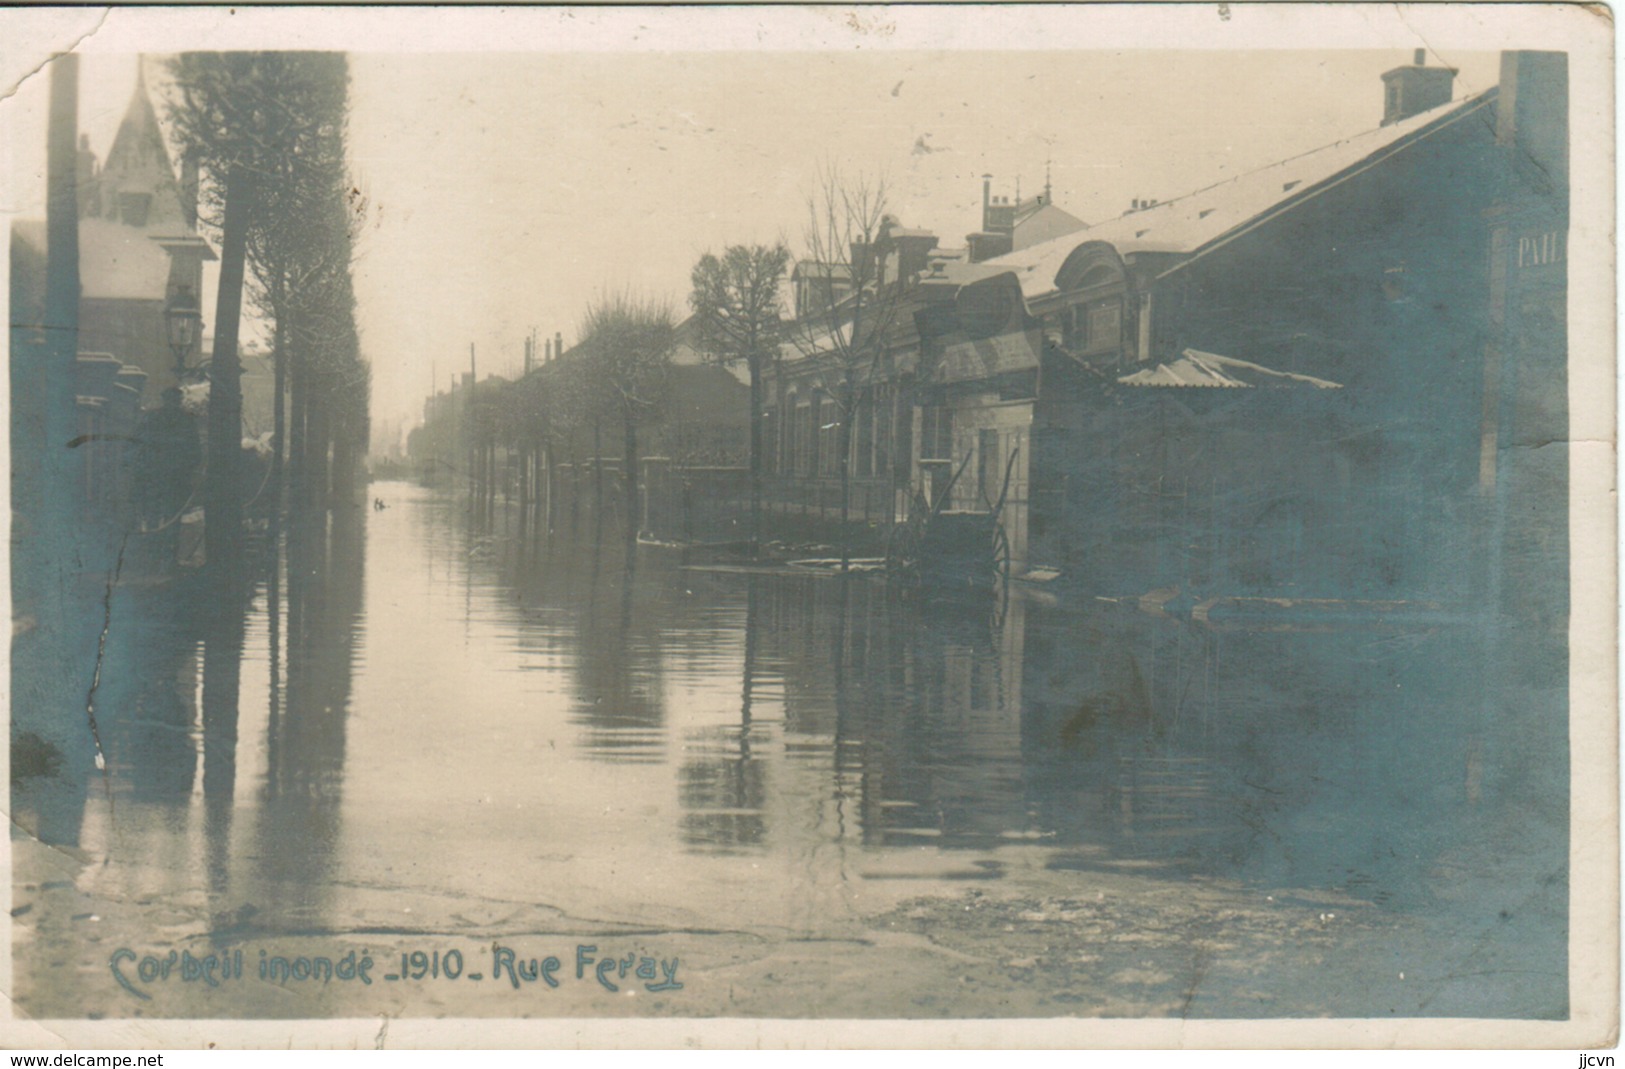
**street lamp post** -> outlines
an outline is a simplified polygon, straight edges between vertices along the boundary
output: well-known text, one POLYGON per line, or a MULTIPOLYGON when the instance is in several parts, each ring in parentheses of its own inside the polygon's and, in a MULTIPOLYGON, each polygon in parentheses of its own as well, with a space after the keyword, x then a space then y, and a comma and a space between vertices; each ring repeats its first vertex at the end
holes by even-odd
POLYGON ((177 382, 183 381, 186 373, 186 361, 197 342, 201 329, 202 320, 199 302, 188 285, 181 285, 167 303, 164 311, 170 347, 175 357, 177 382))

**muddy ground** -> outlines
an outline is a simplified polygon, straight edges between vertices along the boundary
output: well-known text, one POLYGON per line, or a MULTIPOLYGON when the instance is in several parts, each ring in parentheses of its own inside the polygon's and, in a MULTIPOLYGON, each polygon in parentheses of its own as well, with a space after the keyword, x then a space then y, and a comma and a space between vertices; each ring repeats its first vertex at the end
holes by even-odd
MULTIPOLYGON (((13 1011, 19 1018, 82 1020, 196 1019, 745 1017, 750 1018, 1240 1018, 1496 1016, 1557 1016, 1564 1007, 1530 1000, 1551 984, 1522 974, 1517 953, 1530 933, 1548 927, 1566 892, 1559 878, 1513 903, 1471 893, 1476 867, 1459 860, 1438 869, 1437 911, 1384 906, 1341 891, 1256 887, 1104 861, 1092 868, 1055 867, 1056 856, 1032 847, 948 859, 932 853, 890 859, 854 873, 852 893, 834 903, 812 932, 763 926, 667 927, 557 915, 548 922, 497 931, 481 925, 380 925, 299 932, 258 926, 254 909, 208 916, 205 895, 106 897, 96 892, 102 867, 86 856, 20 839, 13 841, 13 1011), (267 959, 373 960, 370 985, 358 979, 260 979, 261 951, 267 959), (413 950, 460 952, 460 976, 387 979, 413 950), (244 971, 217 984, 181 979, 182 955, 234 962, 244 971), (159 971, 170 949, 179 955, 166 976, 141 979, 143 956, 159 971), (616 962, 601 982, 597 963, 612 956, 616 962)), ((73 1039, 73 1024, 53 1024, 56 1034, 73 1039)))

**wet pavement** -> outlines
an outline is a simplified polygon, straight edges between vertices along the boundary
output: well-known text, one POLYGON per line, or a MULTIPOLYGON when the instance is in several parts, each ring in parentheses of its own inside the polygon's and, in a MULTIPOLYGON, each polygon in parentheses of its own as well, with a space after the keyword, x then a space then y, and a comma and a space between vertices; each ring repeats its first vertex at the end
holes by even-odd
POLYGON ((245 613, 200 613, 192 599, 160 584, 119 586, 112 602, 100 727, 107 773, 73 759, 13 787, 14 988, 19 1009, 35 1017, 576 1016, 1563 1016, 1566 1011, 1567 737, 1561 695, 1530 686, 1510 708, 1489 685, 1479 630, 1441 617, 1225 628, 1149 603, 1025 591, 944 603, 878 577, 735 570, 677 547, 630 547, 603 527, 535 538, 507 515, 476 525, 454 497, 394 482, 372 488, 388 508, 338 514, 326 531, 293 533, 283 572, 257 587, 245 613), (351 955, 351 978, 325 978, 351 955))

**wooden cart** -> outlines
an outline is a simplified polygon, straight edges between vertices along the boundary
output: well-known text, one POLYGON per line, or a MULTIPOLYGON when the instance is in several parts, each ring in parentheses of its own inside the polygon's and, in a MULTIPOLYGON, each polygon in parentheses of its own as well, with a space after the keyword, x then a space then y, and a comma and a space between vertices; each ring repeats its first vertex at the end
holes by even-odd
POLYGON ((1019 449, 1008 458, 999 497, 984 510, 948 510, 953 488, 972 459, 969 453, 931 503, 920 492, 915 495, 908 520, 894 528, 887 547, 887 569, 907 580, 917 582, 928 593, 945 595, 1005 589, 1011 566, 1011 544, 1001 519, 1019 449))

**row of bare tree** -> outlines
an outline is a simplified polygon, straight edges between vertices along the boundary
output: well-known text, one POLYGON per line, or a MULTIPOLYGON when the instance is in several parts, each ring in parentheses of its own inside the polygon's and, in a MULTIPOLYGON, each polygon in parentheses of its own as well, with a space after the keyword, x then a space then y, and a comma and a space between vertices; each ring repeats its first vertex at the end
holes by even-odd
POLYGON ((620 472, 628 517, 636 516, 640 431, 661 418, 664 385, 674 351, 685 341, 714 362, 746 369, 749 385, 750 539, 753 549, 760 540, 765 459, 773 444, 764 438, 772 384, 782 389, 785 358, 804 359, 836 414, 843 529, 849 513, 853 418, 892 344, 908 280, 888 271, 887 233, 891 225, 884 182, 849 180, 829 169, 809 200, 805 244, 804 306, 788 315, 784 290, 792 255, 787 243, 735 245, 700 257, 691 272, 690 319, 680 324, 670 304, 620 293, 599 299, 585 312, 578 345, 512 384, 486 382, 416 432, 420 455, 448 456, 466 448, 472 486, 489 485, 477 474, 490 470, 499 444, 518 453, 520 501, 539 508, 555 464, 593 458, 597 499, 603 499, 604 434, 619 435, 620 472))
POLYGON ((219 229, 221 267, 211 368, 206 487, 206 555, 213 573, 228 580, 238 577, 242 562, 243 481, 240 476, 242 399, 239 334, 245 296, 272 323, 275 377, 273 466, 265 493, 273 494, 274 539, 286 509, 316 514, 355 493, 368 434, 369 370, 361 357, 351 270, 356 235, 365 210, 364 198, 350 182, 345 151, 349 76, 346 56, 327 52, 183 53, 169 64, 176 93, 168 111, 181 151, 209 176, 200 205, 200 220, 219 229))
POLYGON ((836 457, 840 491, 840 530, 846 532, 850 516, 854 417, 867 392, 877 383, 883 359, 890 351, 910 281, 888 257, 889 232, 895 222, 888 213, 886 183, 861 176, 848 180, 832 167, 825 169, 808 201, 801 280, 805 298, 792 316, 785 315, 783 285, 791 254, 786 244, 730 246, 721 256, 703 255, 692 271, 690 301, 699 348, 713 361, 745 367, 750 385, 750 532, 753 552, 760 538, 765 453, 773 446, 763 438, 769 380, 783 390, 785 353, 808 364, 808 377, 834 405, 837 425, 836 457))

